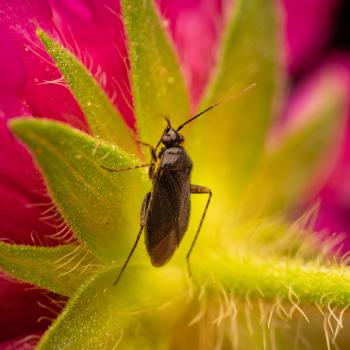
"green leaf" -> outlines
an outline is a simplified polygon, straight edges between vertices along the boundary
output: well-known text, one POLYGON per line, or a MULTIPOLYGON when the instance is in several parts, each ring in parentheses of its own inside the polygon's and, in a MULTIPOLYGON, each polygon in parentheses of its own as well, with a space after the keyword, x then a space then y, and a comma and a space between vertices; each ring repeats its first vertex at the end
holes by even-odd
POLYGON ((0 267, 17 279, 28 282, 66 296, 71 296, 76 290, 91 274, 97 270, 98 264, 95 258, 82 246, 66 245, 55 247, 37 247, 22 245, 13 245, 0 243, 0 267))
POLYGON ((194 182, 212 188, 217 202, 224 208, 237 201, 243 189, 249 180, 261 151, 267 130, 273 118, 273 109, 280 77, 279 66, 280 48, 278 34, 277 11, 275 1, 256 0, 256 1, 239 0, 234 2, 234 12, 228 24, 222 45, 220 57, 217 68, 201 106, 203 109, 211 104, 219 101, 239 92, 255 82, 256 86, 244 94, 224 103, 197 120, 193 122, 187 139, 189 152, 193 155, 194 165, 194 182))
POLYGON ((154 6, 154 1, 150 0, 141 1, 127 0, 121 1, 129 48, 131 67, 131 78, 135 110, 139 130, 142 141, 154 144, 158 142, 165 126, 162 116, 168 116, 175 127, 179 124, 189 115, 189 102, 185 86, 175 54, 165 29, 165 22, 161 19, 154 6))
POLYGON ((99 166, 103 165, 112 168, 124 168, 132 166, 138 163, 126 153, 116 146, 95 139, 79 131, 57 122, 32 118, 19 118, 11 121, 10 126, 17 136, 31 149, 47 183, 49 192, 64 218, 81 242, 85 242, 88 248, 103 261, 110 261, 114 259, 124 259, 127 252, 130 248, 139 228, 139 213, 142 200, 146 193, 145 180, 146 176, 142 176, 144 170, 136 169, 113 173, 108 172, 99 166))
POLYGON ((267 148, 256 171, 245 197, 242 201, 242 219, 248 216, 258 216, 286 213, 307 198, 312 189, 317 190, 328 174, 327 169, 331 168, 335 159, 334 155, 339 144, 343 130, 346 105, 346 92, 342 83, 342 78, 334 74, 327 74, 320 79, 317 86, 308 96, 308 105, 304 105, 303 109, 298 109, 299 115, 291 117, 290 121, 284 126, 284 130, 278 130, 279 139, 267 148))
POLYGON ((124 348, 137 349, 151 349, 164 348, 163 337, 171 335, 171 327, 178 318, 176 313, 180 314, 181 304, 185 306, 184 299, 186 282, 181 271, 176 268, 170 268, 156 269, 152 267, 145 268, 129 267, 116 287, 112 285, 118 272, 117 268, 111 267, 95 275, 70 301, 66 308, 42 339, 39 345, 38 349, 42 350, 47 349, 53 350, 58 349, 112 349, 119 343, 124 348), (176 302, 177 309, 171 306, 176 302), (172 314, 169 320, 169 310, 172 314), (161 327, 162 332, 158 332, 161 327))
POLYGON ((128 127, 121 116, 88 70, 80 63, 76 57, 41 30, 37 30, 37 34, 61 72, 84 113, 87 119, 92 132, 96 136, 108 141, 115 143, 130 153, 137 153, 137 147, 130 129, 128 127))

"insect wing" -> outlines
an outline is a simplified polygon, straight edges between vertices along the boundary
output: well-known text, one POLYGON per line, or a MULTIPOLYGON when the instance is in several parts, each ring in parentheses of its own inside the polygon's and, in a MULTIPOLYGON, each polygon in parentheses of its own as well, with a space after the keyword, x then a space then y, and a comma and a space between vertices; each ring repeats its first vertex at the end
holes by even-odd
POLYGON ((153 265, 158 266, 162 266, 170 259, 181 240, 188 226, 190 211, 190 178, 191 168, 186 168, 181 171, 158 170, 147 217, 146 230, 146 245, 153 265))

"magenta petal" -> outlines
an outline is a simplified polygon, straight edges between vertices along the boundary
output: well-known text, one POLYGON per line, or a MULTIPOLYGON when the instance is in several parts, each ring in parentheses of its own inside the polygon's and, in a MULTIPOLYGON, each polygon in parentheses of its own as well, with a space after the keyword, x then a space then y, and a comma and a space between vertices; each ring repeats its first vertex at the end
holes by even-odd
MULTIPOLYGON (((79 108, 67 88, 55 85, 38 85, 38 82, 57 76, 58 70, 28 49, 33 46, 33 40, 37 40, 34 34, 34 18, 32 13, 36 7, 29 8, 27 3, 13 1, 11 6, 6 2, 0 2, 0 47, 1 51, 0 60, 0 71, 1 75, 0 88, 0 194, 0 224, 1 230, 0 239, 11 242, 29 244, 58 244, 49 239, 46 240, 46 236, 57 231, 53 228, 39 220, 40 214, 48 207, 36 206, 45 203, 50 206, 51 201, 46 194, 44 183, 29 154, 10 132, 7 126, 8 118, 15 116, 35 114, 39 116, 49 117, 62 120, 67 119, 66 114, 75 115, 78 120, 83 118, 79 108)), ((52 16, 50 9, 45 2, 37 2, 38 8, 36 23, 46 28, 47 24, 42 17, 52 16)))
POLYGON ((21 57, 20 52, 15 43, 6 31, 0 27, 0 78, 0 117, 7 115, 14 115, 18 113, 23 114, 25 113, 25 108, 21 98, 22 96, 26 80, 26 75, 24 63, 21 57))
POLYGON ((227 2, 220 0, 205 1, 203 0, 158 0, 161 11, 165 18, 169 20, 169 28, 178 51, 181 62, 184 68, 192 99, 193 105, 197 104, 216 62, 219 37, 224 25, 224 6, 227 2))
POLYGON ((8 278, 4 275, 0 275, 0 350, 3 342, 24 334, 43 333, 51 323, 57 316, 66 302, 66 299, 53 293, 43 290, 28 284, 20 283, 8 278))
POLYGON ((339 0, 323 0, 321 4, 319 0, 283 0, 285 12, 285 19, 286 25, 285 32, 285 36, 287 55, 287 64, 291 73, 295 73, 306 67, 315 60, 317 60, 317 56, 321 54, 324 46, 331 33, 331 29, 333 24, 335 12, 339 4, 339 0))
POLYGON ((39 342, 42 335, 42 333, 38 332, 34 333, 28 333, 0 343, 0 350, 34 350, 39 342))
POLYGON ((45 237, 56 232, 55 228, 39 220, 40 214, 46 210, 51 204, 51 200, 46 194, 46 190, 41 176, 33 164, 33 160, 27 150, 23 147, 9 130, 6 124, 6 119, 0 117, 0 199, 0 226, 1 228, 0 239, 21 244, 42 245, 47 245, 58 244, 58 242, 45 237))

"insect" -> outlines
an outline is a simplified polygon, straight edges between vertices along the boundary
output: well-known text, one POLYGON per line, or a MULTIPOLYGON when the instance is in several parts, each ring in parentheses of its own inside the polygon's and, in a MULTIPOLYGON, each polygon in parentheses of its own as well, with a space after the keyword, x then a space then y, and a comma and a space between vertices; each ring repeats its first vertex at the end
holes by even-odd
MULTIPOLYGON (((204 194, 209 195, 198 227, 193 240, 186 256, 187 268, 191 277, 190 257, 198 237, 210 203, 212 196, 211 188, 191 184, 192 161, 183 146, 184 138, 179 132, 184 126, 225 101, 226 99, 212 105, 192 117, 175 129, 167 118, 167 125, 159 141, 155 147, 145 142, 138 142, 151 150, 151 163, 122 169, 112 169, 101 165, 102 168, 110 172, 116 172, 145 167, 149 167, 149 177, 152 182, 152 190, 146 194, 141 207, 140 228, 133 246, 121 269, 113 285, 117 285, 124 271, 136 248, 142 233, 145 229, 145 241, 147 250, 153 266, 160 267, 167 263, 179 245, 188 227, 190 215, 190 194, 204 194), (161 151, 157 151, 162 144, 161 151)), ((230 97, 230 99, 243 93, 256 84, 252 84, 237 94, 230 97)))

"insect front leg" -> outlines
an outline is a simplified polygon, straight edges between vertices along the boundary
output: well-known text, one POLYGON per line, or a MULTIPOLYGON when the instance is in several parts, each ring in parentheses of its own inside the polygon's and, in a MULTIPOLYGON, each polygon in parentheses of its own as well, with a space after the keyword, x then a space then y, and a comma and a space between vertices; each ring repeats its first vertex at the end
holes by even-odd
POLYGON ((157 152, 156 150, 158 146, 156 148, 153 146, 145 142, 141 141, 136 141, 140 144, 149 148, 151 153, 151 166, 150 164, 148 175, 149 175, 149 179, 153 180, 155 171, 155 165, 157 161, 157 152))
POLYGON ((197 185, 192 185, 191 183, 190 187, 190 190, 191 194, 208 194, 208 197, 206 205, 202 215, 201 220, 189 250, 186 256, 187 265, 189 276, 191 277, 190 256, 200 232, 202 225, 208 209, 211 200, 212 194, 212 190, 206 187, 197 185))
POLYGON ((141 141, 136 141, 140 144, 149 148, 151 153, 151 157, 153 162, 156 162, 157 158, 156 154, 156 150, 155 147, 145 142, 141 141))
POLYGON ((142 204, 141 208, 140 219, 140 228, 133 246, 128 256, 120 270, 120 271, 113 285, 116 286, 118 283, 128 263, 136 248, 146 222, 147 212, 148 207, 150 202, 151 195, 150 191, 145 197, 142 204))

